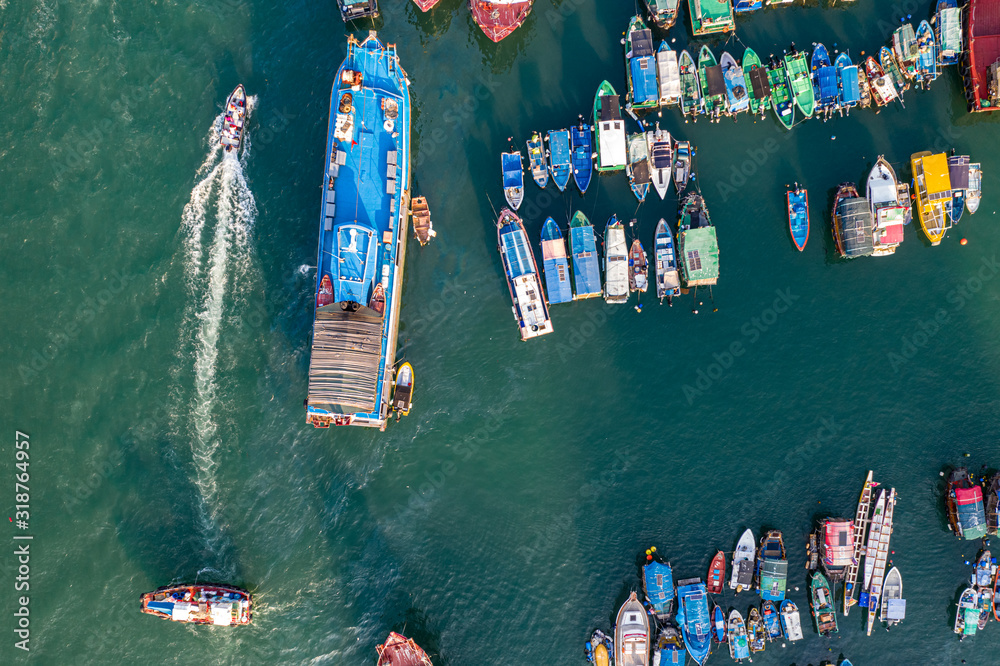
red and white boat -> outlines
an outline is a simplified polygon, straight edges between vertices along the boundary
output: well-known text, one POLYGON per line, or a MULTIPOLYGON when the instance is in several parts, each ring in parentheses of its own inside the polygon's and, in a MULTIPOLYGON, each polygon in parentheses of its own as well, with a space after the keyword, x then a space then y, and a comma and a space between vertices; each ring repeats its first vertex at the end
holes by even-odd
POLYGON ((441 1, 439 0, 414 0, 415 3, 421 11, 426 12, 433 8, 437 4, 441 1))
POLYGON ((379 659, 376 666, 432 666, 432 662, 426 654, 413 640, 392 631, 384 644, 376 646, 379 659))
POLYGON ((531 10, 534 0, 469 0, 469 7, 477 24, 492 41, 498 42, 508 36, 524 22, 531 10))
POLYGON ((196 584, 168 586, 141 595, 141 612, 162 618, 184 623, 214 625, 218 626, 249 625, 251 621, 251 596, 249 592, 240 588, 226 585, 215 585, 196 584))

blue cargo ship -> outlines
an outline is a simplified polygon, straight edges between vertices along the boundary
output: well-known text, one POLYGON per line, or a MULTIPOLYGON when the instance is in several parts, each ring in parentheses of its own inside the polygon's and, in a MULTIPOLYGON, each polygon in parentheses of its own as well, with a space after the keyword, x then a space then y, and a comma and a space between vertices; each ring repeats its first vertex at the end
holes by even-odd
POLYGON ((384 45, 372 30, 362 43, 348 36, 348 52, 332 89, 320 223, 316 301, 306 409, 308 422, 317 427, 353 425, 385 428, 388 415, 397 338, 410 191, 410 105, 408 77, 400 65, 394 44, 384 45))

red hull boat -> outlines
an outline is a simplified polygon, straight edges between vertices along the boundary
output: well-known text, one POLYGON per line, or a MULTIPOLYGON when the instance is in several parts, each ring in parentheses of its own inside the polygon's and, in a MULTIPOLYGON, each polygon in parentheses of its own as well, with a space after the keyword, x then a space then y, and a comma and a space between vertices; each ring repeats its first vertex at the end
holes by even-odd
POLYGON ((723 551, 719 551, 714 557, 710 565, 706 583, 706 589, 709 594, 718 594, 722 593, 725 579, 725 555, 723 551))
POLYGON ((432 666, 432 662, 426 653, 412 640, 392 631, 383 645, 376 646, 379 659, 376 666, 432 666))
POLYGON ((425 12, 429 10, 435 6, 441 0, 414 0, 415 3, 421 11, 425 12))
POLYGON ((469 7, 477 24, 492 41, 498 42, 508 36, 524 22, 531 10, 534 0, 469 0, 469 7))

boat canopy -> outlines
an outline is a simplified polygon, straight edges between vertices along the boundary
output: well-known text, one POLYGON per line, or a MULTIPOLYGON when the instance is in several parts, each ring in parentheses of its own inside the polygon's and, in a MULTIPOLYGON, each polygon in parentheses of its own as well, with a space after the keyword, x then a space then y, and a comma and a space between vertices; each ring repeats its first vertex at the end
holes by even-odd
POLYGON ((676 51, 664 49, 657 53, 657 65, 660 90, 660 104, 672 104, 678 101, 681 94, 679 68, 676 51))
POLYGON ((523 230, 510 225, 511 229, 505 229, 501 232, 502 248, 509 267, 511 279, 534 273, 534 269, 527 238, 523 230))
POLYGON ((644 566, 644 575, 646 595, 655 612, 659 614, 666 614, 670 612, 675 594, 671 567, 667 564, 655 561, 644 566))
POLYGON ((903 61, 915 61, 919 54, 915 33, 911 23, 905 23, 894 32, 894 47, 897 58, 903 61))
POLYGON ((670 169, 672 164, 672 156, 670 144, 665 140, 653 142, 651 159, 652 165, 654 169, 670 169))
POLYGON ((555 304, 569 302, 573 300, 565 242, 558 228, 550 217, 545 224, 542 235, 543 268, 546 280, 546 285, 550 304, 555 304))
POLYGON ((736 584, 746 589, 750 589, 752 584, 754 572, 754 564, 753 560, 748 560, 739 560, 736 564, 737 571, 735 579, 736 579, 736 584))
POLYGON ((706 67, 706 79, 708 90, 708 96, 726 96, 726 88, 724 74, 720 65, 706 67))
POLYGON ((755 66, 750 71, 750 84, 752 88, 755 99, 760 100, 764 99, 771 94, 771 85, 765 68, 755 66))
POLYGON ((371 227, 357 224, 341 224, 336 229, 336 261, 331 262, 334 291, 334 302, 350 302, 364 304, 368 303, 378 261, 377 251, 379 244, 371 227))
POLYGON ((883 170, 880 177, 873 178, 869 177, 868 184, 868 195, 870 202, 874 205, 886 203, 896 203, 898 195, 896 182, 890 177, 888 171, 883 170))
POLYGON ((570 226, 570 246, 572 254, 573 270, 577 298, 583 298, 601 295, 601 283, 594 231, 593 227, 588 224, 583 226, 570 226))
POLYGON ((638 57, 633 57, 630 61, 630 67, 632 83, 632 102, 636 105, 658 100, 658 91, 655 60, 652 55, 638 57))
POLYGON ((928 201, 948 199, 952 196, 947 157, 945 153, 941 153, 923 157, 923 170, 928 201))
POLYGON ((603 122, 617 120, 621 120, 621 112, 619 99, 617 95, 600 95, 601 105, 600 120, 603 122))
POLYGON ((841 76, 840 81, 841 104, 849 106, 857 104, 860 99, 860 90, 857 64, 843 67, 840 71, 841 76))
POLYGON ((952 190, 965 190, 969 188, 969 178, 970 156, 949 156, 948 161, 950 183, 952 190))
POLYGON ((682 261, 682 267, 686 283, 691 286, 715 284, 719 276, 719 251, 716 230, 714 226, 689 229, 681 233, 682 261))
POLYGON ((829 567, 846 567, 852 564, 854 547, 854 527, 852 521, 827 521, 824 525, 824 542, 823 563, 829 567))
POLYGON ((964 618, 963 635, 976 635, 978 628, 978 622, 980 614, 980 610, 976 607, 963 609, 964 618))
POLYGON ((844 256, 851 258, 870 255, 873 251, 872 218, 867 199, 859 197, 852 197, 841 200, 837 210, 837 215, 840 221, 840 234, 844 256))
POLYGON ((981 487, 975 486, 969 488, 955 488, 957 515, 958 522, 964 538, 969 540, 981 538, 985 534, 986 526, 985 512, 981 487))
POLYGON ((898 621, 905 619, 906 607, 906 603, 905 599, 888 599, 883 602, 887 605, 886 614, 886 619, 899 622, 898 621))
POLYGON ((523 173, 520 153, 502 153, 503 180, 504 189, 523 187, 523 173))
POLYGON ((568 130, 549 131, 548 137, 549 141, 550 159, 551 164, 555 167, 560 166, 567 167, 571 164, 570 151, 570 135, 568 130))
POLYGON ((839 95, 837 71, 834 66, 823 66, 818 69, 816 74, 819 85, 820 97, 820 103, 826 106, 835 104, 838 99, 839 95))
POLYGON ((956 7, 942 9, 939 14, 940 26, 940 57, 944 60, 955 60, 962 51, 962 28, 961 9, 956 7))

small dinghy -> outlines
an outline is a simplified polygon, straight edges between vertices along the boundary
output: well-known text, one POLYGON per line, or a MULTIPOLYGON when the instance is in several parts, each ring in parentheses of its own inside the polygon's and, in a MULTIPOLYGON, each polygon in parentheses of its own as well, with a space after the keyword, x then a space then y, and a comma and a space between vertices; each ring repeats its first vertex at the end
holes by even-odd
POLYGON ((413 392, 414 386, 414 372, 412 366, 409 362, 404 362, 397 370, 394 385, 392 408, 397 412, 403 416, 408 415, 412 405, 413 392))
POLYGON ((224 585, 194 584, 161 587, 154 591, 141 595, 141 612, 176 622, 196 624, 207 624, 219 626, 250 625, 252 617, 251 608, 252 598, 248 591, 232 586, 224 585))
POLYGON ((413 198, 411 204, 411 212, 413 224, 414 235, 422 247, 432 238, 436 236, 430 216, 430 213, 426 198, 421 196, 413 198))
POLYGON ((613 643, 611 638, 598 629, 594 631, 590 640, 586 645, 586 650, 588 661, 598 666, 610 666, 610 656, 613 650, 613 643))
POLYGON ((712 632, 714 641, 719 644, 727 643, 728 637, 727 621, 723 610, 720 606, 715 605, 712 612, 712 632))
POLYGON ((654 239, 655 261, 655 273, 657 284, 657 296, 662 302, 666 297, 668 305, 672 305, 672 298, 680 294, 680 281, 672 231, 665 219, 661 218, 657 226, 654 239))
POLYGON ((764 652, 766 645, 767 632, 759 613, 756 607, 751 606, 748 612, 747 621, 748 640, 751 653, 764 652))
POLYGON ((647 291, 648 285, 648 263, 646 255, 639 239, 635 239, 630 247, 629 260, 629 282, 631 291, 643 293, 647 291))
POLYGON ((706 582, 706 588, 709 594, 722 594, 725 578, 725 553, 720 550, 715 555, 711 561, 706 582))
POLYGON ((247 112, 247 100, 244 88, 241 83, 228 97, 225 108, 225 115, 220 134, 220 144, 227 153, 233 153, 238 157, 242 145, 247 112))
POLYGON ((565 191, 573 170, 571 158, 570 139, 570 132, 564 129, 549 132, 546 137, 549 145, 549 169, 553 180, 560 192, 565 191))
POLYGON ((975 635, 978 629, 978 625, 980 613, 978 602, 978 593, 970 587, 965 589, 962 593, 957 606, 956 618, 954 626, 954 633, 958 634, 962 640, 967 635, 975 635))
POLYGON ((529 163, 533 178, 536 183, 540 188, 544 189, 548 182, 548 172, 542 139, 538 132, 534 132, 531 137, 526 143, 529 159, 529 163))
POLYGON ((504 194, 507 202, 515 211, 519 208, 522 202, 524 193, 523 170, 522 154, 519 152, 502 153, 502 163, 504 194))
POLYGON ((729 648, 732 659, 739 663, 746 659, 750 659, 749 645, 747 635, 747 631, 744 620, 738 610, 732 609, 729 615, 729 624, 728 628, 729 640, 729 648))
POLYGON ((808 195, 806 190, 795 183, 794 189, 787 191, 786 198, 790 232, 794 243, 799 251, 803 251, 807 243, 809 232, 808 195))
POLYGON ((591 127, 582 121, 571 129, 572 164, 574 180, 581 194, 585 194, 592 177, 593 163, 593 144, 591 127))
POLYGON ((380 315, 384 316, 386 301, 384 288, 381 282, 375 284, 375 286, 369 299, 368 308, 374 311, 380 315))
POLYGON ((693 153, 691 145, 689 141, 678 141, 675 146, 673 158, 673 178, 678 196, 682 196, 690 178, 693 153))
POLYGON ((981 198, 981 192, 982 172, 980 163, 973 163, 969 165, 969 184, 966 196, 966 208, 970 214, 974 214, 978 209, 981 198))
POLYGON ((655 130, 646 132, 646 138, 648 146, 650 167, 650 174, 652 185, 661 199, 665 199, 672 178, 673 154, 673 146, 671 136, 667 131, 660 129, 658 123, 655 130))
POLYGON ((892 567, 886 576, 883 586, 883 594, 880 612, 880 619, 888 627, 898 624, 905 616, 906 603, 902 596, 903 590, 901 575, 897 567, 892 567))
POLYGON ((790 600, 785 599, 780 606, 780 619, 782 632, 786 639, 792 642, 799 640, 803 638, 800 615, 796 604, 790 600))
POLYGON ((729 586, 738 593, 742 591, 751 589, 754 575, 754 565, 756 549, 756 541, 752 530, 747 529, 741 536, 738 542, 733 556, 732 569, 729 586))
POLYGON ((761 609, 761 613, 768 640, 772 641, 781 637, 781 627, 777 609, 772 601, 768 600, 763 602, 761 609))

